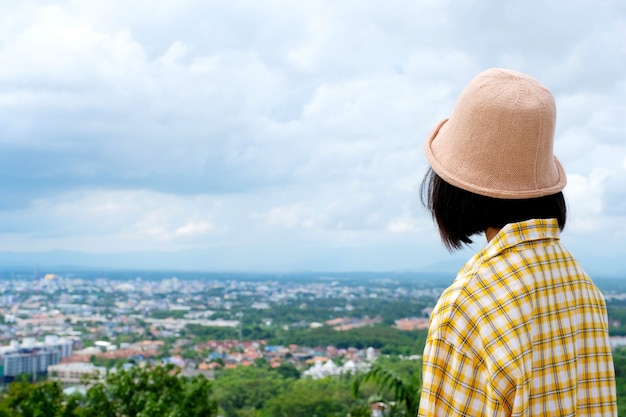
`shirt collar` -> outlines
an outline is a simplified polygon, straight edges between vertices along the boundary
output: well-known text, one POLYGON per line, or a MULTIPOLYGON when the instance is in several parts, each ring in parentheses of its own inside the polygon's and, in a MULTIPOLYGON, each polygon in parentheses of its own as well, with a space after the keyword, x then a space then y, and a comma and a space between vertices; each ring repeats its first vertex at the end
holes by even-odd
POLYGON ((533 219, 520 222, 507 224, 487 243, 483 249, 479 252, 462 268, 466 271, 473 269, 473 266, 477 266, 502 253, 506 250, 519 244, 525 242, 552 239, 558 240, 560 231, 557 219, 533 219))

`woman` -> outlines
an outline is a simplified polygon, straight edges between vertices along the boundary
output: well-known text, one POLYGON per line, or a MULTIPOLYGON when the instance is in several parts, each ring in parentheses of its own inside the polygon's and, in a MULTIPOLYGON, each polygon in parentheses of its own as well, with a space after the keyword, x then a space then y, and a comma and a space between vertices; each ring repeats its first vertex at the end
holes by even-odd
POLYGON ((423 361, 423 383, 419 416, 617 416, 613 361, 608 339, 606 308, 601 293, 576 261, 560 242, 559 233, 566 223, 566 207, 562 191, 566 184, 565 171, 552 152, 556 115, 554 99, 546 87, 527 75, 504 69, 490 69, 474 78, 460 96, 450 117, 437 125, 425 144, 425 152, 431 167, 422 184, 422 197, 438 226, 443 243, 451 250, 470 243, 472 235, 484 233, 488 244, 461 269, 453 283, 442 295, 433 311, 423 361))

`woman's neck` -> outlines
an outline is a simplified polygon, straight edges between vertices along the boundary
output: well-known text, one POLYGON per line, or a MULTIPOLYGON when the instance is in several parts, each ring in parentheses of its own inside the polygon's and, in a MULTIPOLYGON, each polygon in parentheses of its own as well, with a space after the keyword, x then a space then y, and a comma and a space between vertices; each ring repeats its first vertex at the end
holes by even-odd
POLYGON ((485 232, 485 235, 488 242, 492 240, 497 234, 501 229, 499 228, 492 227, 488 227, 485 232))

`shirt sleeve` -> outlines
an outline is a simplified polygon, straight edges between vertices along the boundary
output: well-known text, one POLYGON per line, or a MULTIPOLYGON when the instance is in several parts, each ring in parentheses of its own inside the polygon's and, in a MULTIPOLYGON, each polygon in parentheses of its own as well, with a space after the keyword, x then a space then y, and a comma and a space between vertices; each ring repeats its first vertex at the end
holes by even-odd
POLYGON ((477 416, 484 415, 494 405, 489 398, 487 382, 482 364, 443 339, 428 339, 424 352, 423 361, 423 383, 418 416, 423 417, 444 416, 448 417, 461 416, 477 416))

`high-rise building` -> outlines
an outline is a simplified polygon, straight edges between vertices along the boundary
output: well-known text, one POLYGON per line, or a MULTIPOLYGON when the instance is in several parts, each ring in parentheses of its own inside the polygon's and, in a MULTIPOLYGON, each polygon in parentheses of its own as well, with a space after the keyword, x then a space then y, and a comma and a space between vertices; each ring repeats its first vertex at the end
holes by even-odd
POLYGON ((55 335, 50 335, 45 337, 43 342, 37 341, 33 338, 24 338, 21 343, 17 340, 11 341, 11 344, 6 346, 0 346, 0 380, 4 383, 12 381, 16 377, 23 374, 31 375, 35 378, 39 375, 45 374, 49 365, 59 364, 62 358, 71 356, 73 351, 73 341, 69 339, 61 338, 55 335))

